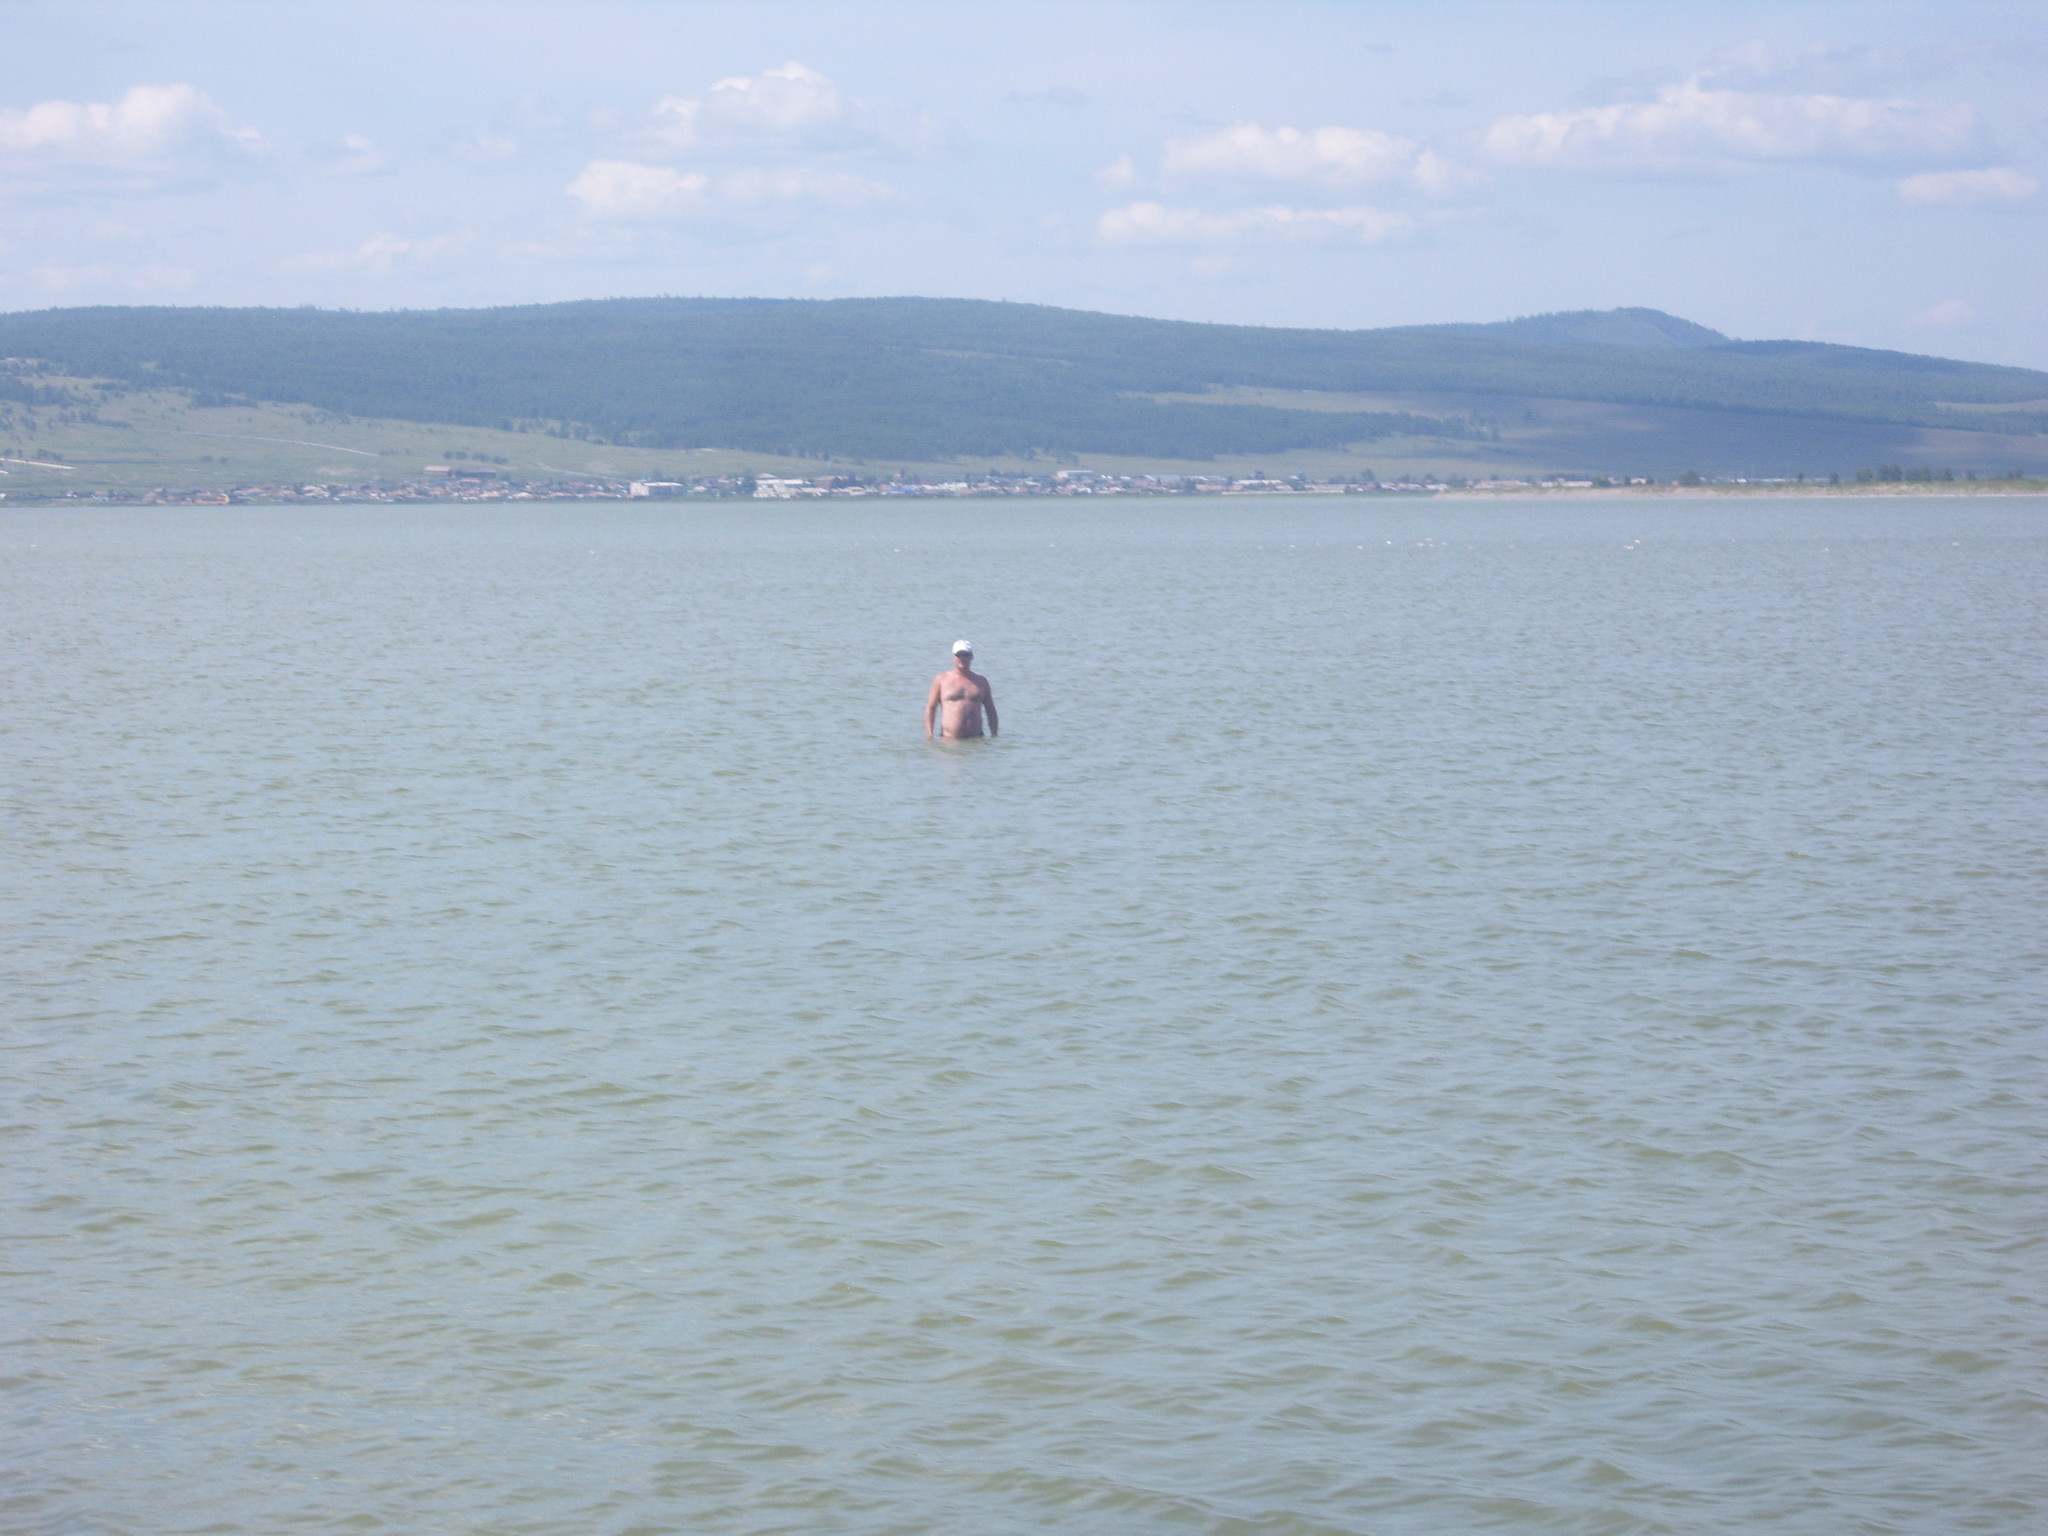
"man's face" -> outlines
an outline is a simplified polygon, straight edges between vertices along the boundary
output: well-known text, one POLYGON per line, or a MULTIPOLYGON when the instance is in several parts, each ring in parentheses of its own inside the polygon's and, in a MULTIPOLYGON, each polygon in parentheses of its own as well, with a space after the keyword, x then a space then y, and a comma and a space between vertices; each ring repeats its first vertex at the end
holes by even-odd
POLYGON ((955 652, 956 666, 962 670, 968 670, 971 666, 973 655, 971 651, 955 652))

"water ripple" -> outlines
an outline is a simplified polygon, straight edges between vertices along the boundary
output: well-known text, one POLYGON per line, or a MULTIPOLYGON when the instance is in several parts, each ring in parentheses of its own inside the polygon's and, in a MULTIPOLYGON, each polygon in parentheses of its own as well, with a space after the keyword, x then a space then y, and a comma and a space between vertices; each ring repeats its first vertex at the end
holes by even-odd
POLYGON ((9 1529, 42 1534, 453 1531, 529 1536, 1202 1530, 1224 1536, 2020 1531, 2041 1525, 2041 970, 2042 502, 1300 506, 673 509, 14 511, 4 514, 14 959, 7 1044, 9 1529), (956 631, 981 638, 1009 733, 930 748, 916 734, 923 684, 956 631))

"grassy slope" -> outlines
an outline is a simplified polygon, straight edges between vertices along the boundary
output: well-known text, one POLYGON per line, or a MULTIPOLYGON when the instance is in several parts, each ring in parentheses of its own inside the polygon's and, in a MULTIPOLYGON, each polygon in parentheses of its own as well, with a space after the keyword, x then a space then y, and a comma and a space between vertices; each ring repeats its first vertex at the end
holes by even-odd
MULTIPOLYGON (((1888 464, 2002 474, 2018 466, 2038 475, 2048 468, 2048 434, 2014 434, 1545 397, 1444 392, 1321 392, 1241 387, 1211 394, 1239 403, 1271 403, 1301 410, 1396 411, 1477 421, 1497 429, 1499 442, 1398 439, 1361 446, 1356 455, 1390 476, 1434 467, 1446 474, 1516 476, 1567 473, 1669 477, 1690 469, 1711 476, 1850 476, 1857 469, 1888 464)), ((1980 419, 2010 420, 2008 413, 1988 408, 1980 419)))
MULTIPOLYGON (((476 427, 345 417, 294 404, 196 408, 183 393, 169 390, 115 395, 91 409, 99 424, 69 420, 77 411, 0 409, 0 458, 58 460, 74 466, 68 472, 0 462, 0 491, 14 500, 78 490, 195 489, 254 483, 392 484, 419 479, 425 465, 484 459, 510 478, 544 480, 590 476, 673 479, 739 472, 814 475, 829 471, 821 461, 713 450, 656 450, 614 446, 476 427)), ((76 387, 89 381, 43 379, 76 387)))
MULTIPOLYGON (((62 459, 70 472, 0 463, 0 491, 13 501, 75 491, 187 489, 255 483, 395 483, 418 478, 425 464, 503 457, 501 472, 515 479, 568 479, 589 475, 673 479, 739 472, 810 476, 849 468, 871 473, 902 469, 936 479, 978 467, 1045 473, 1056 465, 1006 456, 854 463, 722 450, 675 450, 622 447, 466 426, 341 417, 300 405, 197 408, 175 390, 116 395, 94 409, 102 424, 62 421, 70 413, 46 410, 0 414, 0 456, 62 459)), ((1341 479, 1374 470, 1386 479, 1415 474, 1516 477, 1575 472, 1669 476, 1689 467, 1708 474, 1845 474, 1882 463, 1973 468, 1981 473, 2048 468, 2048 439, 1847 423, 1818 422, 1526 397, 1436 394, 1326 396, 1290 391, 1280 398, 1295 409, 1394 410, 1470 417, 1499 424, 1501 441, 1395 437, 1348 452, 1301 450, 1193 461, 1090 453, 1072 456, 1075 464, 1115 473, 1298 473, 1341 479)), ((1258 404, 1277 392, 1241 389, 1232 398, 1258 404)))

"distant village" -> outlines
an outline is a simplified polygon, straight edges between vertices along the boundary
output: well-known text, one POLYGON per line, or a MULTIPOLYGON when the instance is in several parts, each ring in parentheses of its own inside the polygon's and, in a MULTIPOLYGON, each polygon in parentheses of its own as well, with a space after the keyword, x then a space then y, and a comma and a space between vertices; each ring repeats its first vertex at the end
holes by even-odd
MULTIPOLYGON (((1654 477, 1420 478, 1381 481, 1367 470, 1359 477, 1334 481, 1306 476, 1118 475, 1075 468, 1032 475, 997 471, 936 480, 902 473, 883 475, 831 474, 805 478, 733 473, 679 481, 595 477, 517 481, 504 470, 464 463, 425 466, 420 478, 395 483, 267 482, 196 488, 0 492, 0 501, 173 505, 328 503, 376 504, 517 502, 555 500, 788 500, 902 498, 1242 495, 1431 495, 1449 492, 1604 490, 1661 487, 1817 487, 1843 484, 1843 477, 1710 477, 1690 472, 1663 481, 1654 477)), ((1856 471, 1850 484, 1895 486, 1978 481, 1975 471, 1886 466, 1856 471)), ((69 464, 0 456, 0 474, 10 465, 69 471, 69 464)))
MULTIPOLYGON (((845 500, 865 498, 1062 497, 1213 495, 1424 495, 1456 490, 1498 490, 1651 486, 1656 480, 1585 478, 1507 479, 1425 478, 1384 481, 1374 478, 1331 480, 1304 476, 1118 475, 1075 469, 1032 475, 992 472, 942 480, 906 475, 833 474, 804 478, 735 474, 676 481, 608 478, 516 480, 501 471, 477 467, 428 465, 420 478, 397 483, 254 483, 193 489, 99 490, 16 494, 14 500, 192 505, 312 503, 469 503, 562 500, 845 500)), ((1707 483, 1692 475, 1685 483, 1707 483)), ((1730 481, 1749 484, 1792 482, 1730 481)))

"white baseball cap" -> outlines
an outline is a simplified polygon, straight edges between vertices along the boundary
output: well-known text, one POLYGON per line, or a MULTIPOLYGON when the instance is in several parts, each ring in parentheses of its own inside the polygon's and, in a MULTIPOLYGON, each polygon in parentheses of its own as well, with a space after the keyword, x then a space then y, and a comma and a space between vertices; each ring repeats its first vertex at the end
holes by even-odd
POLYGON ((973 653, 974 648, 971 642, 965 639, 955 641, 952 647, 952 653, 956 655, 973 653))

